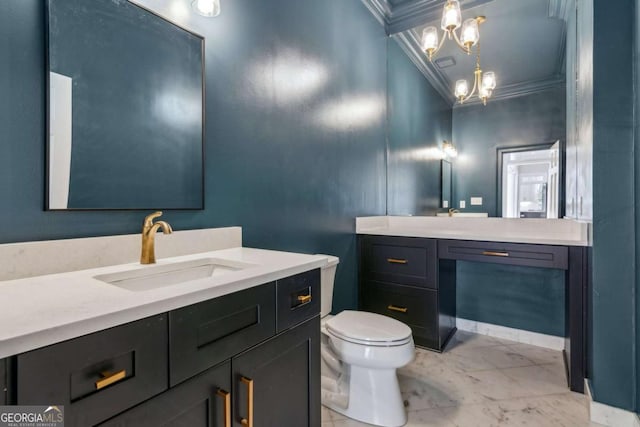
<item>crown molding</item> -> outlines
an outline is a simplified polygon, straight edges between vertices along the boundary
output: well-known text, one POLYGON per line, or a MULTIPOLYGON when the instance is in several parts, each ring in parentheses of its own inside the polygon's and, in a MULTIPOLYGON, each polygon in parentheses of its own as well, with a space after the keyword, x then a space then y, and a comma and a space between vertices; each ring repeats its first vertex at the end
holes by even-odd
POLYGON ((427 79, 440 95, 452 105, 455 103, 455 98, 451 89, 447 81, 444 77, 426 57, 422 52, 418 42, 412 32, 404 32, 392 36, 393 38, 427 79))
MULTIPOLYGON (((521 82, 505 86, 501 86, 497 89, 487 103, 521 97, 553 89, 561 88, 565 86, 565 80, 563 76, 555 76, 551 78, 535 81, 521 82)), ((480 99, 475 97, 463 104, 456 103, 453 108, 455 109, 478 105, 483 105, 480 99)))
POLYGON ((388 20, 391 13, 391 6, 388 0, 362 0, 362 2, 367 8, 374 16, 379 23, 385 27, 386 32, 389 24, 388 20))

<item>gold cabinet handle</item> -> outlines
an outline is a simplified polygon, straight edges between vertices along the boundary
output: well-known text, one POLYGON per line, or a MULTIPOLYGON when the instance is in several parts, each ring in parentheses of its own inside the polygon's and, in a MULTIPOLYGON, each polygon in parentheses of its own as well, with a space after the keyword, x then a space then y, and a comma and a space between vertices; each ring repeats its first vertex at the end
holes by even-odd
POLYGON ((224 427, 231 427, 231 394, 221 389, 218 389, 217 396, 223 399, 224 409, 223 415, 224 423, 224 427))
POLYGON ((404 313, 406 313, 408 312, 408 308, 404 307, 400 307, 393 305, 388 305, 388 310, 404 313))
POLYGON ((504 252, 488 251, 483 251, 483 253, 482 254, 486 256, 504 257, 508 257, 510 256, 508 252, 504 252))
POLYGON ((251 379, 242 376, 241 381, 242 383, 247 386, 247 418, 241 418, 241 425, 249 427, 253 427, 254 409, 254 403, 253 399, 254 389, 254 381, 251 379))
POLYGON ((298 302, 302 303, 300 304, 305 304, 311 302, 312 300, 312 295, 308 294, 310 295, 299 295, 297 298, 298 302))
POLYGON ((126 370, 122 370, 113 374, 109 372, 104 372, 100 374, 104 377, 96 382, 95 383, 96 390, 99 390, 117 382, 120 381, 126 377, 126 370))
POLYGON ((389 258, 386 260, 390 263, 395 264, 408 264, 408 260, 404 259, 389 258))

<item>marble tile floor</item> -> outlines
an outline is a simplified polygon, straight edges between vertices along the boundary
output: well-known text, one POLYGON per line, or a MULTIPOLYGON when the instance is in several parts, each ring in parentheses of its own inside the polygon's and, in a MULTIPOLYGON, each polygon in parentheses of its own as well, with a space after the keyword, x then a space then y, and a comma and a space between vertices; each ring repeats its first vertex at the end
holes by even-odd
MULTIPOLYGON (((408 426, 477 427, 506 426, 559 427, 598 426, 589 422, 587 398, 583 395, 570 392, 566 384, 563 361, 561 352, 500 339, 458 331, 443 354, 417 348, 416 357, 412 363, 398 372, 401 389, 408 413, 408 426)), ((338 427, 367 426, 323 407, 322 427, 338 427)))

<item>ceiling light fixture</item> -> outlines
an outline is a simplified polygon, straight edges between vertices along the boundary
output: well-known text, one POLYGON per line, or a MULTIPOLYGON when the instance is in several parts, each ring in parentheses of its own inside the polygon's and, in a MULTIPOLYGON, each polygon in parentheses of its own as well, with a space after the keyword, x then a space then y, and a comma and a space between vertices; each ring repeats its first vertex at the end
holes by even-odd
POLYGON ((192 7, 196 13, 202 16, 207 17, 217 17, 220 13, 220 0, 194 0, 192 3, 192 7))
POLYGON ((487 101, 492 95, 497 84, 495 72, 487 72, 483 74, 480 64, 480 46, 478 43, 477 50, 476 68, 474 72, 474 84, 470 93, 467 80, 462 79, 455 82, 455 96, 460 104, 462 104, 470 99, 477 92, 479 99, 482 101, 483 105, 487 105, 487 101))
POLYGON ((435 26, 430 26, 423 30, 422 37, 422 47, 431 61, 434 55, 441 49, 446 39, 455 40, 456 44, 467 54, 471 54, 471 48, 477 44, 480 38, 479 25, 484 22, 485 17, 470 18, 462 22, 462 17, 459 0, 448 0, 445 4, 441 21, 441 27, 443 34, 441 38, 439 37, 438 30, 435 26), (460 38, 457 31, 462 26, 460 38))

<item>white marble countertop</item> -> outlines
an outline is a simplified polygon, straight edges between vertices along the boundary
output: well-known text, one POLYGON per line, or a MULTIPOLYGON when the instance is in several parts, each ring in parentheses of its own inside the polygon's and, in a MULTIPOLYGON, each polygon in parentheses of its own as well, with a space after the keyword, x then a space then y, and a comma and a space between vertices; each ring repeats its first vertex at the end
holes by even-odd
POLYGON ((359 234, 446 239, 538 244, 570 246, 589 246, 589 224, 569 219, 527 219, 452 217, 424 217, 379 216, 356 218, 356 233, 359 234))
POLYGON ((225 249, 157 260, 157 265, 208 258, 214 258, 255 265, 248 268, 226 274, 145 291, 131 291, 97 280, 94 276, 135 269, 153 268, 135 263, 11 280, 0 281, 0 358, 17 354, 161 313, 235 292, 324 266, 327 257, 239 247, 225 249))

